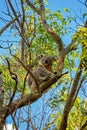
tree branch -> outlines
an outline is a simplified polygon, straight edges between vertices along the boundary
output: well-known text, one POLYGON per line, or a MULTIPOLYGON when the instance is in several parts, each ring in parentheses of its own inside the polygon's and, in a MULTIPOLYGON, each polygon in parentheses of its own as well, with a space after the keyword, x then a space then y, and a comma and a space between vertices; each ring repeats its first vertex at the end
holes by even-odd
POLYGON ((36 10, 38 9, 28 0, 26 0, 27 3, 35 12, 41 16, 41 18, 43 25, 48 33, 53 37, 56 42, 58 46, 59 50, 60 51, 64 49, 63 47, 63 43, 61 39, 53 30, 47 23, 45 17, 44 12, 45 8, 44 7, 43 0, 39 0, 40 6, 40 10, 36 10))
MULTIPOLYGON (((67 55, 70 51, 78 49, 77 48, 77 46, 74 46, 74 42, 75 43, 77 39, 72 39, 71 43, 64 49, 64 54, 67 55)), ((87 28, 87 19, 84 25, 85 28, 87 28)))
POLYGON ((11 71, 11 68, 9 60, 6 58, 7 63, 8 65, 8 69, 11 77, 15 82, 15 86, 13 90, 12 97, 11 95, 10 100, 7 106, 8 106, 8 108, 5 114, 4 118, 8 117, 7 116, 8 110, 9 112, 9 107, 10 107, 16 92, 18 84, 18 78, 16 74, 11 71))
POLYGON ((20 20, 19 20, 14 8, 10 0, 8 0, 9 5, 17 21, 20 27, 21 27, 21 25, 20 20))
POLYGON ((75 98, 74 98, 77 91, 79 81, 83 70, 82 68, 82 64, 80 63, 75 77, 73 82, 71 90, 69 96, 67 98, 66 102, 63 113, 61 122, 59 130, 65 130, 67 126, 67 122, 69 113, 75 101, 75 98))
MULTIPOLYGON (((8 115, 12 114, 15 110, 20 108, 29 104, 31 104, 40 98, 40 96, 38 92, 34 93, 32 93, 25 95, 23 95, 22 99, 21 97, 18 99, 12 102, 8 112, 8 115)), ((64 73, 60 75, 62 76, 56 77, 58 76, 55 76, 51 79, 47 80, 49 81, 43 81, 45 82, 41 83, 39 87, 40 87, 41 93, 43 93, 47 92, 54 83, 60 79, 63 75, 67 74, 67 72, 64 73)), ((5 107, 8 108, 8 107, 9 106, 5 107)))
POLYGON ((64 49, 64 54, 66 55, 73 50, 76 50, 77 48, 77 46, 74 46, 74 44, 76 41, 77 40, 72 40, 70 44, 64 49))
POLYGON ((26 0, 27 4, 38 14, 40 15, 40 10, 39 10, 28 0, 26 0))
POLYGON ((60 51, 64 49, 63 47, 63 43, 60 37, 58 37, 60 36, 56 34, 53 30, 47 23, 45 17, 45 10, 43 0, 39 0, 40 6, 40 14, 43 25, 48 33, 53 37, 56 42, 58 46, 59 50, 60 51))
MULTIPOLYGON (((16 18, 12 20, 7 24, 0 30, 0 35, 12 24, 16 21, 16 18)), ((17 17, 18 17, 18 16, 17 15, 17 17)))
POLYGON ((0 106, 2 110, 3 106, 3 102, 4 98, 3 100, 4 94, 3 83, 2 76, 2 72, 0 72, 0 106))
POLYGON ((41 92, 37 81, 35 77, 30 69, 30 66, 26 66, 20 59, 11 53, 11 50, 10 53, 22 66, 27 72, 27 76, 29 73, 34 80, 36 84, 36 86, 40 96, 41 96, 41 92))
POLYGON ((25 59, 25 54, 24 56, 25 50, 25 43, 24 45, 25 39, 24 38, 25 32, 24 27, 25 17, 25 13, 23 4, 23 0, 21 0, 22 15, 23 17, 21 23, 21 34, 23 34, 21 44, 21 60, 24 61, 25 59))

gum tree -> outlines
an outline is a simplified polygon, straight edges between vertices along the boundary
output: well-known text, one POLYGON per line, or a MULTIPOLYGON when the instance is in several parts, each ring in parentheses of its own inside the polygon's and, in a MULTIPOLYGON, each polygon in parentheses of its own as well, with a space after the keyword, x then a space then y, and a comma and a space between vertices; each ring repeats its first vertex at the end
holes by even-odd
MULTIPOLYGON (((67 45, 63 42, 61 36, 63 36, 68 32, 65 26, 68 26, 70 22, 74 20, 74 19, 70 17, 66 18, 63 17, 62 13, 58 10, 57 12, 53 12, 46 8, 45 7, 46 2, 43 2, 43 0, 35 1, 32 2, 28 0, 23 1, 23 0, 12 2, 9 0, 6 1, 6 9, 7 11, 6 18, 11 20, 0 30, 1 37, 4 31, 5 33, 6 29, 10 29, 9 32, 14 38, 13 40, 7 40, 7 47, 1 46, 0 47, 4 49, 8 49, 10 55, 10 59, 5 54, 4 59, 4 63, 2 63, 0 67, 2 71, 2 74, 0 71, 0 124, 1 130, 3 130, 3 128, 5 124, 6 118, 14 112, 18 110, 18 109, 33 103, 38 99, 54 85, 60 81, 64 77, 62 76, 66 75, 71 72, 66 71, 67 69, 70 70, 65 66, 69 64, 66 61, 67 57, 69 56, 73 57, 73 54, 78 52, 77 51, 78 47, 80 47, 80 51, 81 55, 80 57, 78 56, 79 61, 79 65, 75 71, 75 75, 73 79, 67 94, 63 111, 61 116, 62 116, 59 128, 59 130, 65 130, 67 127, 68 120, 69 116, 69 114, 73 106, 78 95, 79 91, 82 86, 82 85, 86 79, 87 69, 86 65, 87 61, 86 62, 87 56, 86 57, 87 44, 86 40, 87 38, 87 22, 85 23, 83 27, 81 27, 72 35, 72 39, 70 43, 67 45), (55 66, 55 71, 56 69, 57 74, 54 75, 54 77, 46 81, 45 81, 39 85, 35 79, 34 75, 32 73, 32 68, 36 67, 38 63, 39 58, 38 58, 41 53, 48 55, 50 54, 55 56, 57 59, 55 66), (41 93, 37 92, 38 93, 30 93, 29 90, 25 92, 27 86, 27 79, 29 73, 34 79, 37 85, 37 88, 39 88, 41 93), (17 95, 18 94, 18 98, 15 98, 17 95), (3 78, 3 83, 2 81, 3 78)), ((81 130, 86 127, 87 123, 87 121, 81 126, 81 130)), ((65 12, 69 12, 69 10, 65 8, 65 12)), ((32 129, 36 129, 35 128, 32 124, 32 129)), ((1 45, 3 42, 5 41, 1 41, 1 45)), ((72 57, 73 63, 75 57, 73 59, 72 57)), ((17 130, 16 123, 15 125, 15 126, 17 130)), ((86 16, 86 14, 83 15, 86 16)))

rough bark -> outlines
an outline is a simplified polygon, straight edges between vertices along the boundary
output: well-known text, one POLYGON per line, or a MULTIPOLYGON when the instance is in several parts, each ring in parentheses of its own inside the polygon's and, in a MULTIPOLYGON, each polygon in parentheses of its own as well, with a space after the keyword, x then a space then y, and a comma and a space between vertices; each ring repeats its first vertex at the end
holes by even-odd
MULTIPOLYGON (((33 103, 40 98, 41 94, 40 96, 39 93, 35 91, 35 93, 34 91, 32 95, 31 93, 27 95, 23 95, 23 97, 18 98, 18 99, 13 101, 10 106, 9 108, 8 104, 5 108, 6 111, 8 108, 8 112, 5 116, 5 118, 9 115, 11 114, 18 109, 29 104, 32 104, 33 103)), ((63 75, 67 74, 67 72, 65 73, 60 76, 59 77, 55 76, 51 79, 47 81, 46 81, 39 86, 41 90, 41 92, 42 94, 48 91, 53 84, 57 81, 59 80, 57 79, 60 79, 63 75)))
POLYGON ((63 113, 61 123, 59 130, 66 130, 67 126, 68 118, 69 113, 75 101, 76 97, 75 97, 77 90, 79 81, 83 70, 82 68, 82 64, 80 62, 80 64, 77 71, 76 75, 74 79, 70 93, 66 100, 66 101, 63 113))

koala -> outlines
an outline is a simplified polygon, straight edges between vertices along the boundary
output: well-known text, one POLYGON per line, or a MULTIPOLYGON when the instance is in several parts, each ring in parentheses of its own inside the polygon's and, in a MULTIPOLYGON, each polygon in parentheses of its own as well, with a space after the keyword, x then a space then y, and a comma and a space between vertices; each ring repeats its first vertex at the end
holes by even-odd
MULTIPOLYGON (((38 65, 35 70, 31 71, 36 80, 38 84, 38 86, 45 81, 46 81, 53 77, 54 75, 52 67, 54 61, 55 63, 56 59, 52 56, 49 56, 45 55, 47 56, 42 56, 40 57, 40 61, 38 65)), ((34 91, 38 89, 39 92, 39 88, 37 88, 36 83, 33 77, 30 75, 28 78, 28 84, 31 92, 36 92, 34 91)))

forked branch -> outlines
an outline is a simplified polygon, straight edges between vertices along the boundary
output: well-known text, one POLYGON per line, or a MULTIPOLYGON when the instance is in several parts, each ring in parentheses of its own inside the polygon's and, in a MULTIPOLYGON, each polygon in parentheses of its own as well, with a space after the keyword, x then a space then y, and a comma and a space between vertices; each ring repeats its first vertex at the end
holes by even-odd
POLYGON ((60 51, 64 49, 63 47, 63 43, 60 37, 59 38, 59 34, 58 36, 54 31, 49 25, 46 21, 45 16, 45 10, 43 0, 39 0, 40 6, 40 10, 39 10, 28 0, 26 0, 27 4, 39 15, 40 15, 43 25, 47 32, 53 37, 56 42, 58 46, 59 50, 60 51))
MULTIPOLYGON (((32 93, 24 95, 23 95, 22 99, 21 97, 11 103, 11 107, 9 108, 8 115, 12 114, 15 110, 27 105, 30 104, 34 103, 34 102, 40 98, 40 96, 38 92, 36 93, 32 93)), ((67 74, 69 72, 64 72, 66 73, 60 74, 62 75, 58 77, 56 76, 55 76, 51 79, 47 80, 49 81, 45 81, 41 84, 40 84, 39 88, 40 86, 41 92, 42 93, 43 93, 47 92, 54 83, 56 83, 56 81, 60 79, 63 75, 67 74)))

